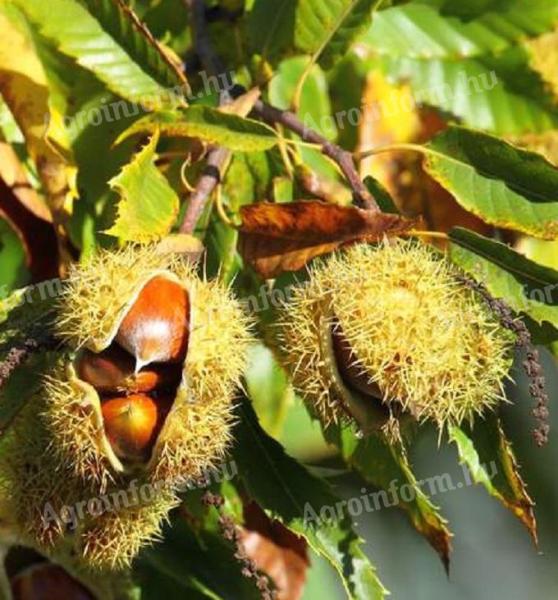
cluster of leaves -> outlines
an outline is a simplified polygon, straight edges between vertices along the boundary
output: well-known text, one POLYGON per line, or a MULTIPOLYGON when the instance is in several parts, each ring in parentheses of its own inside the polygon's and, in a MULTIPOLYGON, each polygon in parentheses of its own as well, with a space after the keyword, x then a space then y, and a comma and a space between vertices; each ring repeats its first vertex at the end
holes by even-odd
MULTIPOLYGON (((524 318, 537 342, 558 341, 558 273, 538 251, 558 252, 558 152, 558 86, 556 81, 558 5, 557 0, 417 0, 391 3, 372 0, 229 0, 203 2, 176 0, 85 0, 0 0, 0 130, 1 240, 2 284, 8 290, 63 274, 72 259, 88 260, 99 247, 167 238, 184 251, 206 246, 206 270, 233 284, 240 296, 258 298, 267 277, 280 292, 311 259, 348 243, 416 232, 421 216, 432 231, 447 232, 448 257, 524 318), (350 152, 357 159, 368 188, 359 181, 350 152), (439 203, 450 207, 452 218, 441 216, 439 203), (234 90, 223 90, 224 82, 239 84, 234 90)), ((245 506, 248 498, 335 567, 350 598, 383 598, 386 593, 348 518, 305 528, 304 506, 335 506, 337 499, 327 483, 285 453, 277 439, 292 396, 287 378, 262 345, 255 350, 254 361, 267 364, 267 370, 249 369, 246 386, 252 402, 241 403, 232 454, 240 472, 237 480, 217 486, 227 512, 248 532, 245 506)), ((234 560, 234 549, 219 537, 215 511, 192 492, 162 543, 142 553, 134 572, 144 597, 199 598, 258 597, 259 591, 234 560)), ((389 444, 380 434, 361 439, 346 426, 324 432, 345 463, 365 480, 382 489, 394 479, 415 489, 414 500, 401 504, 416 530, 426 537, 448 566, 451 534, 446 521, 417 483, 404 445, 389 444)), ((475 480, 516 515, 537 538, 533 506, 497 414, 469 430, 453 427, 450 437, 475 480), (493 460, 499 468, 495 479, 482 467, 493 460)), ((18 303, 21 291, 2 304, 0 358, 5 358, 53 304, 48 302, 18 303)), ((3 430, 24 398, 32 365, 16 371, 3 389, 0 421, 3 430)), ((264 326, 274 311, 267 302, 257 316, 264 326)), ((285 554, 285 546, 275 545, 275 555, 285 554)))

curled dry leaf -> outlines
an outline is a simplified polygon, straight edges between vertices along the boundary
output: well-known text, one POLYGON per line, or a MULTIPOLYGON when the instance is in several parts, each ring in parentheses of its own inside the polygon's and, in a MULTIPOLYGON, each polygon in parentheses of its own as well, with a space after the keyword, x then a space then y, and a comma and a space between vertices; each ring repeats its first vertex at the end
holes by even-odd
POLYGON ((244 510, 245 523, 242 529, 242 543, 250 559, 254 560, 258 569, 268 575, 273 581, 277 590, 277 600, 299 600, 302 596, 306 579, 306 572, 310 564, 307 551, 306 541, 292 533, 278 521, 272 520, 268 517, 258 504, 252 502, 245 505, 244 510))
MULTIPOLYGON (((44 191, 44 195, 52 216, 57 237, 59 260, 62 271, 71 259, 72 249, 64 228, 69 218, 73 199, 77 196, 76 183, 77 170, 72 161, 67 132, 62 125, 61 115, 54 110, 50 101, 49 80, 29 34, 14 16, 18 11, 11 11, 0 12, 0 30, 2 34, 2 43, 0 47, 0 93, 25 139, 27 152, 35 164, 44 191)), ((48 254, 48 250, 44 248, 43 253, 48 254)))
POLYGON ((48 208, 44 200, 33 187, 28 180, 25 170, 12 146, 4 142, 0 142, 0 176, 8 187, 10 187, 13 193, 24 206, 28 210, 43 221, 52 222, 52 217, 48 208))
POLYGON ((261 91, 258 87, 254 87, 232 101, 219 107, 219 111, 230 114, 236 114, 243 117, 247 117, 253 109, 254 105, 261 95, 261 91))
POLYGON ((417 222, 397 215, 367 211, 353 206, 345 207, 318 201, 298 201, 286 204, 279 204, 264 202, 246 206, 241 209, 242 223, 240 227, 240 251, 243 257, 264 278, 275 277, 283 272, 299 270, 313 258, 333 251, 343 245, 360 241, 374 241, 386 236, 399 235, 416 227, 417 222))
POLYGON ((56 277, 58 273, 58 246, 50 212, 41 198, 29 183, 23 168, 11 146, 0 142, 0 216, 6 220, 19 237, 25 252, 26 262, 34 282, 56 277))

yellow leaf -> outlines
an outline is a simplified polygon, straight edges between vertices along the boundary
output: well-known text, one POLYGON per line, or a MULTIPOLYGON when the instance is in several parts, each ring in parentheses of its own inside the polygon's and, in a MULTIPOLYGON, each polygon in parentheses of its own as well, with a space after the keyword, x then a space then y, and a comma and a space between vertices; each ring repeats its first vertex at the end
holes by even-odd
POLYGON ((555 31, 545 34, 526 43, 526 45, 531 57, 531 65, 535 70, 539 72, 543 79, 548 83, 556 98, 558 98, 558 28, 555 31))
POLYGON ((122 240, 143 243, 147 243, 157 240, 169 233, 176 219, 179 209, 179 198, 164 176, 157 168, 155 162, 157 158, 156 149, 159 138, 158 132, 152 136, 150 140, 132 159, 128 164, 124 166, 120 173, 109 181, 111 188, 119 193, 121 197, 118 207, 118 212, 116 220, 112 227, 104 233, 117 237, 122 240))
POLYGON ((558 241, 547 241, 525 236, 525 237, 520 238, 516 244, 516 250, 526 256, 530 259, 544 266, 558 270, 558 241))
POLYGON ((75 194, 75 170, 55 147, 63 147, 67 141, 63 132, 61 116, 51 113, 49 102, 49 91, 47 79, 41 62, 34 48, 31 38, 25 30, 26 25, 23 18, 16 8, 5 2, 0 2, 0 34, 2 41, 0 48, 0 91, 25 138, 27 149, 37 168, 46 192, 47 201, 52 212, 54 221, 58 225, 65 222, 67 216, 68 198, 75 194))

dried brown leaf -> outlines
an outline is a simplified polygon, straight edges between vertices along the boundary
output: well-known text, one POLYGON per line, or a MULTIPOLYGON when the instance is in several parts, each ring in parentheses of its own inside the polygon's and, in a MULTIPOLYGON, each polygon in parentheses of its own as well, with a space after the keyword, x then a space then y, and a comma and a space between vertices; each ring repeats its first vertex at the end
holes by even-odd
POLYGON ((24 248, 27 264, 34 282, 58 276, 58 245, 50 213, 42 199, 31 186, 21 165, 14 151, 8 144, 0 143, 0 216, 6 220, 18 236, 24 248))
POLYGON ((387 235, 398 235, 412 229, 417 223, 398 215, 368 211, 352 206, 344 207, 318 201, 298 201, 290 203, 280 204, 262 202, 246 206, 241 209, 242 223, 240 227, 240 251, 243 257, 264 278, 274 277, 283 272, 299 270, 313 258, 330 252, 345 244, 361 241, 375 241, 387 235))
POLYGON ((235 114, 246 118, 252 110, 261 93, 260 89, 257 86, 249 90, 244 94, 236 98, 231 102, 223 105, 218 108, 222 113, 235 114))
POLYGON ((256 503, 252 502, 244 507, 245 524, 242 530, 242 543, 250 559, 254 560, 258 568, 269 576, 273 581, 277 590, 277 600, 301 600, 306 580, 306 573, 310 563, 307 552, 307 545, 305 540, 292 533, 279 522, 270 519, 256 503))

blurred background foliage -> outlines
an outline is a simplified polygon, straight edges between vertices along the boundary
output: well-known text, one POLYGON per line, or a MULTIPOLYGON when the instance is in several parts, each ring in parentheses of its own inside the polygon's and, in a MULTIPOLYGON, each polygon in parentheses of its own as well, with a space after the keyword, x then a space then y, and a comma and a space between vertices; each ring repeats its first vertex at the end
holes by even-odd
MULTIPOLYGON (((412 449, 412 460, 418 479, 449 474, 457 489, 434 495, 433 500, 451 524, 454 535, 452 561, 448 578, 441 563, 425 540, 418 537, 403 511, 396 507, 386 508, 354 518, 359 532, 367 542, 365 548, 382 574, 384 582, 395 598, 465 600, 524 599, 530 597, 552 600, 558 592, 558 529, 556 521, 558 506, 558 481, 556 477, 556 464, 558 460, 558 440, 552 438, 547 447, 539 450, 532 442, 530 422, 531 400, 524 374, 519 368, 512 373, 519 386, 508 390, 513 404, 504 411, 505 426, 515 448, 529 491, 536 500, 536 514, 539 526, 539 549, 535 547, 525 529, 504 507, 497 503, 479 486, 458 488, 458 484, 465 481, 455 449, 446 445, 438 446, 437 431, 421 430, 412 449)), ((332 483, 341 497, 361 496, 363 487, 370 492, 376 489, 348 471, 332 449, 325 446, 318 426, 311 422, 301 403, 284 386, 285 376, 272 361, 268 350, 261 349, 255 353, 252 366, 250 394, 268 431, 276 435, 292 455, 313 466, 332 483), (281 416, 277 415, 277 405, 282 405, 281 416)), ((321 598, 344 598, 344 592, 327 564, 314 555, 304 600, 317 600, 321 598)), ((548 351, 542 351, 550 398, 558 396, 558 369, 555 358, 548 351)), ((551 427, 558 427, 558 415, 552 410, 551 427)))
MULTIPOLYGON (((209 19, 211 38, 242 84, 267 83, 266 98, 282 110, 294 106, 302 121, 353 153, 388 144, 425 143, 453 121, 500 136, 539 153, 558 165, 558 2, 547 0, 514 3, 506 0, 424 0, 388 5, 334 57, 312 60, 312 45, 304 37, 285 53, 281 49, 281 37, 266 41, 269 55, 262 57, 262 21, 269 20, 277 4, 271 0, 208 1, 208 13, 227 17, 209 19), (493 86, 489 74, 495 73, 499 84, 493 86)), ((432 498, 452 525, 454 549, 449 578, 426 540, 417 535, 403 510, 390 508, 357 517, 356 528, 367 541, 365 549, 394 598, 411 599, 477 600, 541 598, 558 598, 558 481, 555 474, 558 461, 558 412, 551 406, 552 441, 541 450, 532 443, 532 402, 522 370, 514 373, 518 386, 509 388, 512 404, 503 410, 506 429, 522 466, 521 472, 537 505, 540 545, 537 551, 522 525, 480 486, 458 488, 432 498)), ((85 259, 99 247, 116 243, 103 232, 115 222, 118 195, 108 183, 139 149, 132 138, 114 147, 114 140, 135 120, 130 117, 95 126, 86 123, 62 132, 59 150, 78 171, 64 173, 74 202, 66 224, 70 246, 85 259)), ((429 229, 446 233, 457 225, 505 242, 538 263, 558 270, 558 243, 510 231, 469 212, 422 168, 422 157, 401 151, 362 159, 360 176, 373 176, 385 186, 405 216, 423 216, 429 229)), ((359 495, 361 488, 374 489, 349 470, 334 448, 325 443, 319 425, 311 419, 269 350, 261 344, 253 351, 247 379, 248 392, 265 431, 284 445, 287 452, 329 481, 343 498, 359 495)), ((300 147, 286 164, 278 149, 234 155, 222 184, 222 201, 233 216, 241 207, 265 198, 283 202, 309 195, 342 204, 351 202, 351 193, 337 170, 316 148, 300 147)), ((56 51, 57 14, 50 35, 43 37, 32 24, 41 21, 49 3, 19 0, 1 4, 3 17, 26 33, 44 71, 39 78, 49 91, 49 110, 63 118, 106 105, 119 97, 118 85, 107 74, 85 63, 69 49, 56 51)), ((254 293, 262 281, 246 270, 237 248, 238 232, 207 211, 199 228, 208 248, 207 271, 233 283, 241 295, 254 293)), ((160 42, 195 72, 188 16, 181 0, 136 0, 130 4, 160 42)), ((9 220, 0 219, 0 299, 33 280, 25 240, 9 220)), ((463 478, 454 446, 437 444, 437 432, 422 426, 410 455, 419 479, 447 473, 457 482, 463 478)), ((4 141, 15 149, 28 181, 50 197, 36 158, 53 159, 39 139, 28 150, 14 116, 17 107, 0 104, 0 128, 4 141)), ((313 555, 304 600, 343 598, 344 593, 329 564, 313 555)), ((157 165, 178 190, 180 161, 172 158, 176 142, 162 141, 157 165)), ((551 403, 558 397, 558 368, 551 346, 542 349, 551 403)), ((217 105, 216 91, 192 103, 217 105)), ((186 170, 188 180, 195 180, 200 167, 194 164, 186 170)), ((280 276, 277 288, 289 285, 291 275, 280 276)), ((10 62, 5 48, 0 69, 10 62)), ((200 87, 194 74, 192 86, 200 87)))

